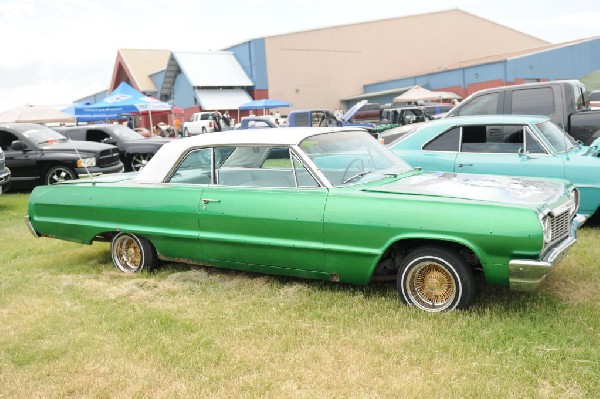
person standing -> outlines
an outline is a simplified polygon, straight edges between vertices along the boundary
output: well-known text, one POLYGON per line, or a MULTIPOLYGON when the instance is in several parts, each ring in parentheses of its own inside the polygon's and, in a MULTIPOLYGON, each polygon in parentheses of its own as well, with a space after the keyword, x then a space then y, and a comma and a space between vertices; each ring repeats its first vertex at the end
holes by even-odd
POLYGON ((222 119, 225 126, 225 130, 230 130, 231 124, 231 118, 228 111, 226 110, 223 115, 222 119))
POLYGON ((217 111, 213 113, 213 118, 215 125, 214 129, 216 133, 222 131, 221 122, 221 115, 219 111, 217 111))

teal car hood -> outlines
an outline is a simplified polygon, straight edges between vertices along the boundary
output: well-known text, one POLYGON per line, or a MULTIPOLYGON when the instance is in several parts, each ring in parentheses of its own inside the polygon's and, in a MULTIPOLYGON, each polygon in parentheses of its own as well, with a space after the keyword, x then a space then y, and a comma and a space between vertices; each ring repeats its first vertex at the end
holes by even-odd
POLYGON ((395 181, 377 186, 365 187, 361 191, 433 196, 469 200, 473 200, 524 206, 538 208, 556 203, 565 193, 565 185, 558 181, 521 178, 506 176, 446 173, 440 172, 426 172, 405 177, 395 181))

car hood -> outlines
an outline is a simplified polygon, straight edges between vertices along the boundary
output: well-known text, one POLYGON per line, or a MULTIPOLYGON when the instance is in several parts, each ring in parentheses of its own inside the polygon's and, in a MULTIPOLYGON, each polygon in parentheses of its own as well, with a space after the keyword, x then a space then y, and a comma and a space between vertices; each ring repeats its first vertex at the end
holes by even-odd
POLYGON ((167 138, 155 136, 148 138, 139 138, 141 139, 131 141, 131 143, 140 144, 156 144, 161 146, 174 140, 174 138, 167 138))
POLYGON ((114 148, 114 146, 112 145, 102 143, 83 141, 61 141, 57 142, 49 143, 39 145, 41 150, 48 151, 75 151, 75 150, 84 152, 93 153, 98 153, 102 151, 114 148))
POLYGON ((565 194, 565 185, 559 181, 540 179, 528 179, 505 176, 447 173, 439 172, 426 172, 416 174, 388 183, 377 186, 364 187, 362 191, 434 196, 459 199, 483 201, 540 208, 556 202, 565 194))

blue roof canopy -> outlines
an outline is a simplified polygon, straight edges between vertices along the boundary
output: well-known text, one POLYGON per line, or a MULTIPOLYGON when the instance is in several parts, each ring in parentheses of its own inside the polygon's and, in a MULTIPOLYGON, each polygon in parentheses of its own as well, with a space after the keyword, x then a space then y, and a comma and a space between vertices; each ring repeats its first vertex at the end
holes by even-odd
POLYGON ((172 110, 169 104, 147 96, 138 91, 123 81, 109 96, 97 103, 87 106, 79 107, 75 107, 75 116, 84 115, 109 114, 137 113, 141 112, 164 111, 172 110))

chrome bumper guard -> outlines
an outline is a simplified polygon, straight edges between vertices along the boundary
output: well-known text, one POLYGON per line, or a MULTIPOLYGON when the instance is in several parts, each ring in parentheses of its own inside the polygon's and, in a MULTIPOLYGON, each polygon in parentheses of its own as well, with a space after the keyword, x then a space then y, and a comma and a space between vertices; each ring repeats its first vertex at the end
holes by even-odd
POLYGON ((28 214, 24 216, 25 223, 31 233, 37 238, 41 237, 41 235, 35 231, 31 223, 31 221, 28 214))
POLYGON ((513 260, 509 262, 509 279, 510 289, 516 291, 524 291, 528 292, 536 290, 546 277, 552 268, 557 265, 563 260, 567 253, 569 248, 576 242, 576 229, 587 219, 582 215, 578 215, 571 221, 570 231, 570 235, 553 248, 540 260, 513 260))

